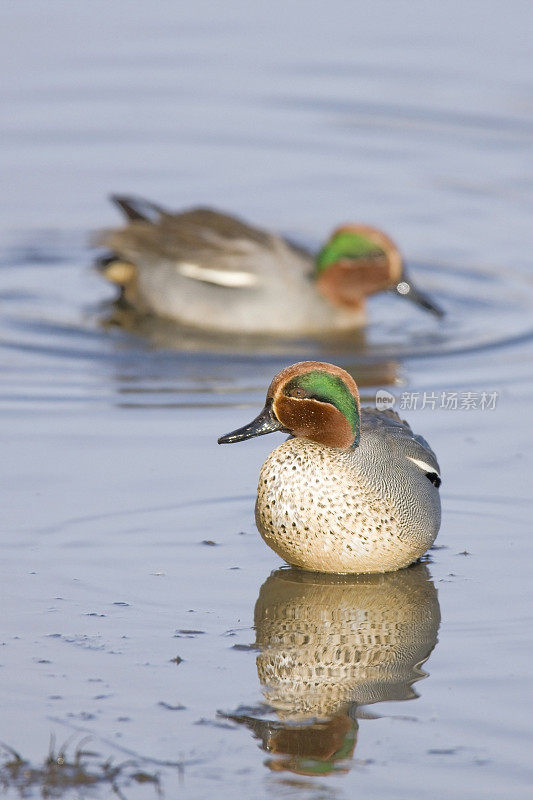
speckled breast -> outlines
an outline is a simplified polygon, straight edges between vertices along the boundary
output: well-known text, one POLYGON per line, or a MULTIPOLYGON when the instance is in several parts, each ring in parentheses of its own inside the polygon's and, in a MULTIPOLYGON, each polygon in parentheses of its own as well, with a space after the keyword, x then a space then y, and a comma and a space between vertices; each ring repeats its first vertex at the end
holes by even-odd
MULTIPOLYGON (((362 573, 391 571, 407 566, 422 555, 435 538, 436 532, 428 530, 427 536, 420 535, 420 527, 415 524, 411 527, 408 519, 392 493, 388 493, 386 480, 380 485, 367 477, 350 452, 324 446, 309 440, 294 438, 284 442, 269 455, 261 470, 256 501, 256 524, 266 543, 289 564, 311 571, 343 573, 362 573)), ((376 473, 375 464, 371 472, 376 473)))

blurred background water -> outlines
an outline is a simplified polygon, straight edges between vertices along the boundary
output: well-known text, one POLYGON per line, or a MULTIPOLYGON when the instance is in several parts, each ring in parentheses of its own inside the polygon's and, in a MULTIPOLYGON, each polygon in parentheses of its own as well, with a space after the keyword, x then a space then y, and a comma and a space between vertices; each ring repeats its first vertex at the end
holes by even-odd
MULTIPOLYGON (((533 11, 529 2, 308 2, 157 4, 25 1, 1 7, 0 164, 3 200, 0 221, 0 319, 3 510, 1 575, 3 627, 0 655, 3 700, 0 739, 34 765, 34 772, 3 768, 0 775, 7 795, 40 794, 47 776, 39 770, 52 734, 75 750, 85 733, 101 761, 132 762, 114 780, 126 797, 151 797, 159 784, 165 796, 220 797, 347 798, 362 790, 374 797, 525 797, 531 784, 530 734, 531 526, 530 510, 532 355, 531 231, 533 171, 533 11), (315 247, 339 221, 362 220, 377 224, 397 240, 413 273, 446 309, 442 324, 390 296, 371 300, 369 328, 348 353, 329 354, 353 373, 370 403, 378 387, 419 400, 405 415, 431 442, 443 467, 443 526, 429 562, 415 577, 330 589, 275 573, 280 561, 259 540, 252 518, 257 469, 274 442, 262 439, 238 448, 216 448, 216 437, 252 418, 276 369, 297 357, 328 354, 305 343, 250 350, 187 339, 169 325, 109 325, 112 291, 91 268, 90 232, 117 223, 109 192, 136 193, 176 209, 196 204, 214 205, 315 247), (296 685, 310 655, 296 643, 286 685, 261 689, 265 655, 283 643, 261 624, 265 602, 282 619, 298 613, 308 620, 311 643, 332 635, 364 651, 380 670, 343 676, 329 660, 340 701, 320 706, 329 689, 305 713, 327 712, 329 723, 303 729, 296 685), (372 649, 370 629, 388 641, 391 653, 413 654, 388 660, 372 649), (347 630, 337 608, 358 609, 360 628, 347 630), (440 408, 442 393, 458 393, 458 409, 440 408), (482 392, 498 395, 493 410, 478 407, 482 392), (477 409, 460 408, 466 391, 477 396, 477 409), (440 398, 423 408, 423 392, 440 398)), ((54 789, 60 797, 82 791, 76 774, 54 789)), ((101 773, 92 793, 108 796, 111 784, 101 773)))

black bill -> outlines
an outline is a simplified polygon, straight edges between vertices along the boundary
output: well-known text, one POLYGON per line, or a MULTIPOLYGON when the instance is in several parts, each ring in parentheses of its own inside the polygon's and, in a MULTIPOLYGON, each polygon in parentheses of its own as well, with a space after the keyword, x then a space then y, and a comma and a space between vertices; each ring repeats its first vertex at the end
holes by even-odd
POLYGON ((218 440, 219 444, 239 442, 253 437, 265 435, 269 433, 278 431, 289 432, 277 419, 273 413, 271 403, 267 403, 265 407, 257 417, 253 421, 241 428, 222 436, 218 440))
POLYGON ((419 306, 432 313, 439 318, 445 317, 445 313, 438 305, 434 303, 428 295, 416 287, 408 276, 404 274, 400 282, 394 287, 393 291, 397 294, 410 300, 419 306))

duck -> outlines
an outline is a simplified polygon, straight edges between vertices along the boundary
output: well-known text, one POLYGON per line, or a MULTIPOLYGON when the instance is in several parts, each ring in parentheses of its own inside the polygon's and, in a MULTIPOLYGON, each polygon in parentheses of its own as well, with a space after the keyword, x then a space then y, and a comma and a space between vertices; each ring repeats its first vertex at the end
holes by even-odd
POLYGON ((219 438, 219 444, 233 443, 278 431, 290 435, 267 458, 260 471, 255 510, 256 525, 264 541, 288 564, 307 571, 344 574, 351 573, 384 573, 404 568, 424 555, 436 538, 440 526, 441 512, 439 489, 441 482, 440 467, 430 445, 391 409, 361 408, 358 389, 353 377, 342 368, 328 362, 302 361, 283 368, 273 379, 268 389, 264 408, 252 422, 219 438))
POLYGON ((252 226, 233 216, 208 208, 198 208, 172 213, 149 201, 138 198, 114 195, 110 198, 126 217, 126 225, 99 233, 93 243, 106 248, 106 254, 98 259, 97 266, 105 278, 119 287, 121 300, 143 313, 163 317, 191 327, 218 333, 296 337, 333 335, 361 328, 366 323, 365 302, 367 296, 390 289, 440 318, 444 313, 409 277, 397 246, 385 233, 368 225, 354 224, 338 227, 316 256, 287 239, 252 226))

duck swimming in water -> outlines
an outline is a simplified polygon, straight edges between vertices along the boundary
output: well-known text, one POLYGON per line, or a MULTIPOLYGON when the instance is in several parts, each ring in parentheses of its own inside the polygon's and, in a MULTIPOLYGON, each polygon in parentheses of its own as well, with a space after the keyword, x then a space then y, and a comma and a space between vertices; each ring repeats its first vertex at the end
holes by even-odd
POLYGON ((316 256, 280 236, 253 227, 232 216, 209 209, 199 208, 173 214, 150 202, 128 197, 113 196, 113 201, 126 215, 126 226, 101 233, 96 241, 110 253, 99 260, 99 268, 106 278, 120 287, 123 298, 139 311, 172 319, 186 325, 214 332, 287 336, 323 336, 360 328, 366 322, 365 297, 389 289, 438 316, 443 314, 427 295, 416 288, 407 274, 397 247, 385 233, 367 225, 346 225, 337 229, 316 256))
POLYGON ((287 367, 274 377, 268 390, 264 409, 251 423, 220 438, 219 443, 232 443, 277 431, 289 433, 290 437, 270 454, 261 468, 256 501, 256 524, 265 542, 289 564, 310 571, 333 573, 366 573, 394 571, 410 564, 423 555, 435 540, 440 526, 440 467, 428 443, 394 412, 360 407, 358 389, 353 379, 346 371, 330 363, 306 361, 287 367))

